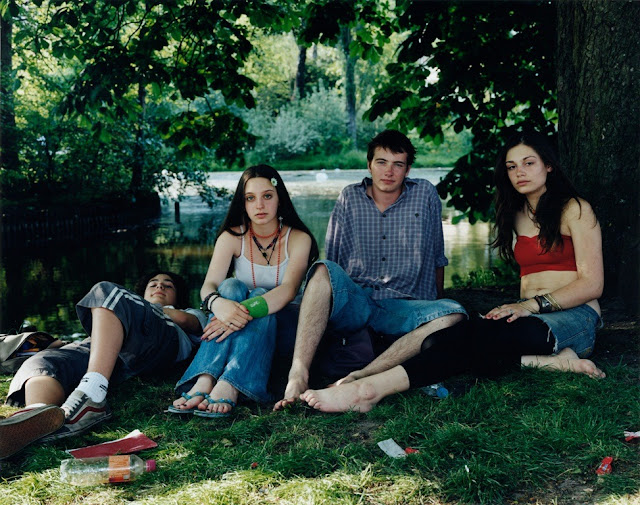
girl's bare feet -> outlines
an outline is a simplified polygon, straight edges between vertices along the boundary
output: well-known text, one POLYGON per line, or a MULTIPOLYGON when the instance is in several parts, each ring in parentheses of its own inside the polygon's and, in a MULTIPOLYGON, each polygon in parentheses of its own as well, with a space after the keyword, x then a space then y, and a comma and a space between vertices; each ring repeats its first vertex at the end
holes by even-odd
MULTIPOLYGON (((235 403, 237 403, 239 391, 230 384, 221 379, 213 388, 209 395, 213 400, 227 399, 235 403)), ((205 399, 198 407, 198 409, 214 413, 227 414, 234 408, 229 403, 210 403, 205 399)))
POLYGON ((591 360, 579 358, 575 352, 569 348, 565 348, 556 355, 544 356, 522 356, 521 361, 521 365, 530 366, 552 370, 566 371, 577 373, 582 373, 593 378, 605 378, 606 374, 595 365, 591 360))
POLYGON ((210 393, 213 389, 216 382, 212 375, 204 374, 199 376, 193 387, 188 391, 187 395, 192 397, 188 400, 182 396, 173 402, 173 407, 183 410, 187 410, 194 409, 202 403, 204 399, 204 393, 210 393), (194 394, 196 393, 202 393, 200 394, 194 394))

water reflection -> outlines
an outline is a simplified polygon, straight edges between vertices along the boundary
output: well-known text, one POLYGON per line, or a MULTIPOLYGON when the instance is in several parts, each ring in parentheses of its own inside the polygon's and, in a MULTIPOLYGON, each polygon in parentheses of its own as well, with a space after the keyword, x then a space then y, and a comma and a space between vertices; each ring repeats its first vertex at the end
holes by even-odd
MULTIPOLYGON (((160 218, 149 225, 102 237, 47 247, 30 247, 23 250, 4 251, 0 271, 0 330, 6 331, 17 328, 25 318, 34 323, 38 328, 55 334, 68 335, 82 330, 75 316, 75 303, 99 280, 111 280, 130 286, 148 270, 158 268, 176 271, 184 275, 192 289, 192 304, 199 304, 198 292, 210 259, 216 232, 226 212, 227 203, 223 202, 211 209, 194 195, 186 198, 180 205, 181 223, 175 224, 173 202, 164 205, 160 218)), ((366 171, 325 172, 326 179, 312 172, 284 172, 283 178, 299 213, 316 237, 324 257, 324 239, 328 218, 340 189, 347 184, 361 180, 366 171)), ((488 247, 489 227, 485 222, 472 225, 465 221, 452 225, 452 209, 443 207, 443 224, 446 253, 450 263, 445 272, 445 286, 450 286, 452 273, 463 274, 476 268, 490 266, 491 258, 488 247)), ((236 186, 240 173, 223 173, 211 175, 211 183, 232 189, 236 186)), ((426 178, 435 184, 447 171, 413 169, 411 176, 426 178)))

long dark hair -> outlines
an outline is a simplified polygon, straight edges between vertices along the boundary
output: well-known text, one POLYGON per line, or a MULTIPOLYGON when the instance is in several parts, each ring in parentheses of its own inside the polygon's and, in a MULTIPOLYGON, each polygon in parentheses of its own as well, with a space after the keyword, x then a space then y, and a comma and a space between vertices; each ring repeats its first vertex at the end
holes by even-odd
POLYGON ((178 274, 168 271, 158 269, 145 274, 138 279, 135 285, 134 291, 141 296, 144 297, 146 287, 150 280, 160 274, 164 274, 170 277, 173 282, 176 294, 176 301, 175 308, 180 309, 184 309, 189 307, 189 292, 187 284, 184 278, 178 274))
POLYGON ((508 176, 506 164, 506 156, 508 151, 515 146, 524 145, 534 150, 545 165, 551 167, 551 171, 547 173, 546 190, 540 198, 536 210, 536 220, 540 228, 538 239, 544 254, 556 246, 562 249, 563 243, 560 231, 561 216, 566 204, 573 198, 580 204, 578 193, 562 170, 556 150, 547 136, 534 131, 526 131, 512 135, 502 148, 497 158, 494 174, 496 193, 495 197, 496 219, 494 227, 495 238, 491 245, 499 250, 500 256, 504 259, 513 259, 513 236, 516 212, 522 211, 525 204, 526 197, 515 190, 508 176))
POLYGON ((240 236, 248 232, 251 221, 245 210, 245 190, 246 184, 250 179, 261 177, 269 180, 274 179, 278 182, 275 186, 279 201, 278 216, 282 218, 282 224, 302 231, 310 236, 312 242, 308 260, 308 267, 318 259, 319 255, 318 245, 313 235, 297 214, 285 185, 279 173, 272 166, 261 164, 247 168, 241 176, 226 216, 218 232, 217 238, 226 231, 236 236, 240 236), (236 232, 231 228, 243 226, 244 232, 236 232))

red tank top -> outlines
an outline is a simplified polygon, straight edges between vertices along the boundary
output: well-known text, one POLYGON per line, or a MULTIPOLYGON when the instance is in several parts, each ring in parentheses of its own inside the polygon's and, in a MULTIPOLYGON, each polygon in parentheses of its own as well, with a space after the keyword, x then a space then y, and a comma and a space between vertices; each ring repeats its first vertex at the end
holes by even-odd
POLYGON ((548 252, 543 254, 541 245, 538 240, 538 236, 531 237, 523 236, 518 236, 514 250, 514 256, 516 261, 520 267, 520 277, 533 273, 544 271, 577 271, 573 243, 571 237, 567 235, 561 235, 563 242, 563 248, 555 247, 548 252))

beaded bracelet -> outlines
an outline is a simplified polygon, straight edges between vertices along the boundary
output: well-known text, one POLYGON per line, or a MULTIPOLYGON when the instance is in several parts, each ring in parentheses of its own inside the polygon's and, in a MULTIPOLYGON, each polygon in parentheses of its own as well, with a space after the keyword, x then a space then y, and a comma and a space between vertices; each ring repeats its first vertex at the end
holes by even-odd
POLYGON ((210 307, 210 301, 212 304, 214 300, 220 296, 219 292, 216 290, 207 295, 203 300, 201 304, 200 309, 205 312, 211 312, 210 307))

